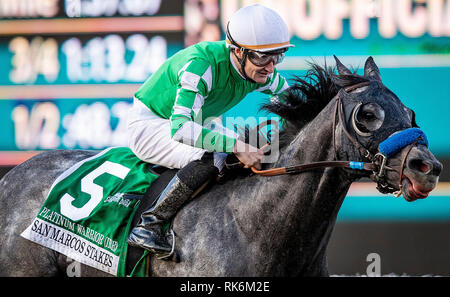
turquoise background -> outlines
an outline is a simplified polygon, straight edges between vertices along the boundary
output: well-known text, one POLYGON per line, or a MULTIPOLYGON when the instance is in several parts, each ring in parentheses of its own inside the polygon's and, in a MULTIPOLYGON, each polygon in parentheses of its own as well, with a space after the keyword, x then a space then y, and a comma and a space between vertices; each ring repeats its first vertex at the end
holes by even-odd
POLYGON ((405 201, 402 196, 396 199, 393 195, 373 196, 350 196, 346 197, 338 214, 338 221, 417 221, 450 221, 450 195, 444 196, 434 196, 432 191, 430 196, 424 199, 411 202, 405 201))

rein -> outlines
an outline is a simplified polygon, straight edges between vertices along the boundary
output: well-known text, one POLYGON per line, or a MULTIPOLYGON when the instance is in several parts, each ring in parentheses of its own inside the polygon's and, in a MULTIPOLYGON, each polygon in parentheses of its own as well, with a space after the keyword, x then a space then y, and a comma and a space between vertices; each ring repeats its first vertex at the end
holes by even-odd
MULTIPOLYGON (((401 131, 399 134, 408 130, 417 130, 421 133, 414 134, 414 138, 406 144, 400 147, 395 151, 391 148, 391 152, 388 153, 380 151, 374 155, 354 138, 348 131, 345 125, 342 100, 337 96, 334 110, 333 123, 333 145, 336 150, 335 142, 336 116, 342 124, 343 132, 352 143, 369 162, 349 161, 321 161, 291 166, 281 167, 264 170, 258 170, 253 167, 251 169, 253 173, 263 176, 275 176, 289 174, 294 174, 318 168, 334 167, 347 168, 357 170, 373 171, 370 177, 377 185, 377 189, 383 193, 394 193, 394 197, 399 197, 402 193, 402 183, 403 169, 407 158, 413 146, 419 142, 428 145, 424 133, 420 130, 416 128, 412 128, 401 131), (399 180, 398 182, 399 190, 389 186, 385 179, 385 171, 388 170, 396 171, 392 168, 386 166, 387 157, 405 147, 407 147, 403 154, 401 164, 399 170, 399 180)), ((347 92, 369 85, 369 82, 362 82, 343 89, 347 92)), ((392 136, 381 143, 383 144, 391 140, 392 136)), ((403 133, 407 137, 413 133, 403 133)), ((335 150, 335 158, 338 158, 335 150)))
POLYGON ((337 167, 354 169, 363 170, 368 170, 372 171, 376 170, 375 164, 371 163, 358 162, 350 161, 321 161, 317 162, 313 162, 311 163, 292 166, 275 168, 271 169, 263 170, 258 170, 253 167, 251 168, 252 172, 259 175, 266 176, 272 176, 288 174, 293 174, 298 173, 309 170, 318 168, 331 167, 337 167))

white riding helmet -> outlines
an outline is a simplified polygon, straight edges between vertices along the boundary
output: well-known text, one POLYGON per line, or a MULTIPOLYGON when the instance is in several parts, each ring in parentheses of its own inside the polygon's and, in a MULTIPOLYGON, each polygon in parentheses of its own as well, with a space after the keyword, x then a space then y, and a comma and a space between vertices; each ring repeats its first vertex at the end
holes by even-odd
POLYGON ((290 43, 290 35, 286 24, 277 12, 271 9, 258 4, 253 4, 240 9, 232 15, 226 29, 226 42, 228 47, 240 47, 261 52, 267 52, 295 46, 290 43))

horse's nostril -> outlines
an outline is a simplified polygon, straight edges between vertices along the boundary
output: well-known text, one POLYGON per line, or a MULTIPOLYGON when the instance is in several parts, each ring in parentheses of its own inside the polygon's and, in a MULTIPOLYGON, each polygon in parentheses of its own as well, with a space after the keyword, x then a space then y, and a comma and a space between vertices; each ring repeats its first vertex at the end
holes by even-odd
POLYGON ((413 170, 418 171, 424 174, 428 174, 432 171, 433 167, 433 165, 429 162, 418 159, 412 159, 414 160, 410 160, 408 164, 409 169, 413 170))
POLYGON ((413 159, 408 162, 408 168, 422 173, 425 174, 430 175, 439 176, 441 172, 443 167, 441 163, 439 161, 415 159, 413 159))
POLYGON ((422 163, 419 168, 420 171, 424 173, 430 172, 430 166, 424 163, 422 163))

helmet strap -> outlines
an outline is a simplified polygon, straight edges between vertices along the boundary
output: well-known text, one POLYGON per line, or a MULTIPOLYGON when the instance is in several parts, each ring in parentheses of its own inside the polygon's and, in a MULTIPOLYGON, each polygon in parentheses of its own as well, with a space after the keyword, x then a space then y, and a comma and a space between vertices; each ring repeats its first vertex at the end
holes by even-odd
POLYGON ((248 53, 248 49, 244 48, 241 47, 240 49, 242 52, 242 58, 239 58, 235 52, 235 49, 233 49, 233 53, 237 59, 239 63, 241 68, 241 72, 245 79, 246 80, 252 83, 256 83, 254 80, 248 77, 245 71, 245 66, 247 58, 248 53))
POLYGON ((241 72, 244 77, 244 79, 253 83, 257 83, 255 81, 248 77, 245 71, 245 65, 247 58, 248 53, 248 49, 241 47, 235 42, 231 35, 229 31, 229 23, 228 21, 227 26, 226 35, 230 41, 234 46, 239 47, 242 52, 242 58, 239 58, 236 53, 235 50, 236 49, 232 49, 234 55, 237 59, 241 67, 241 72))

